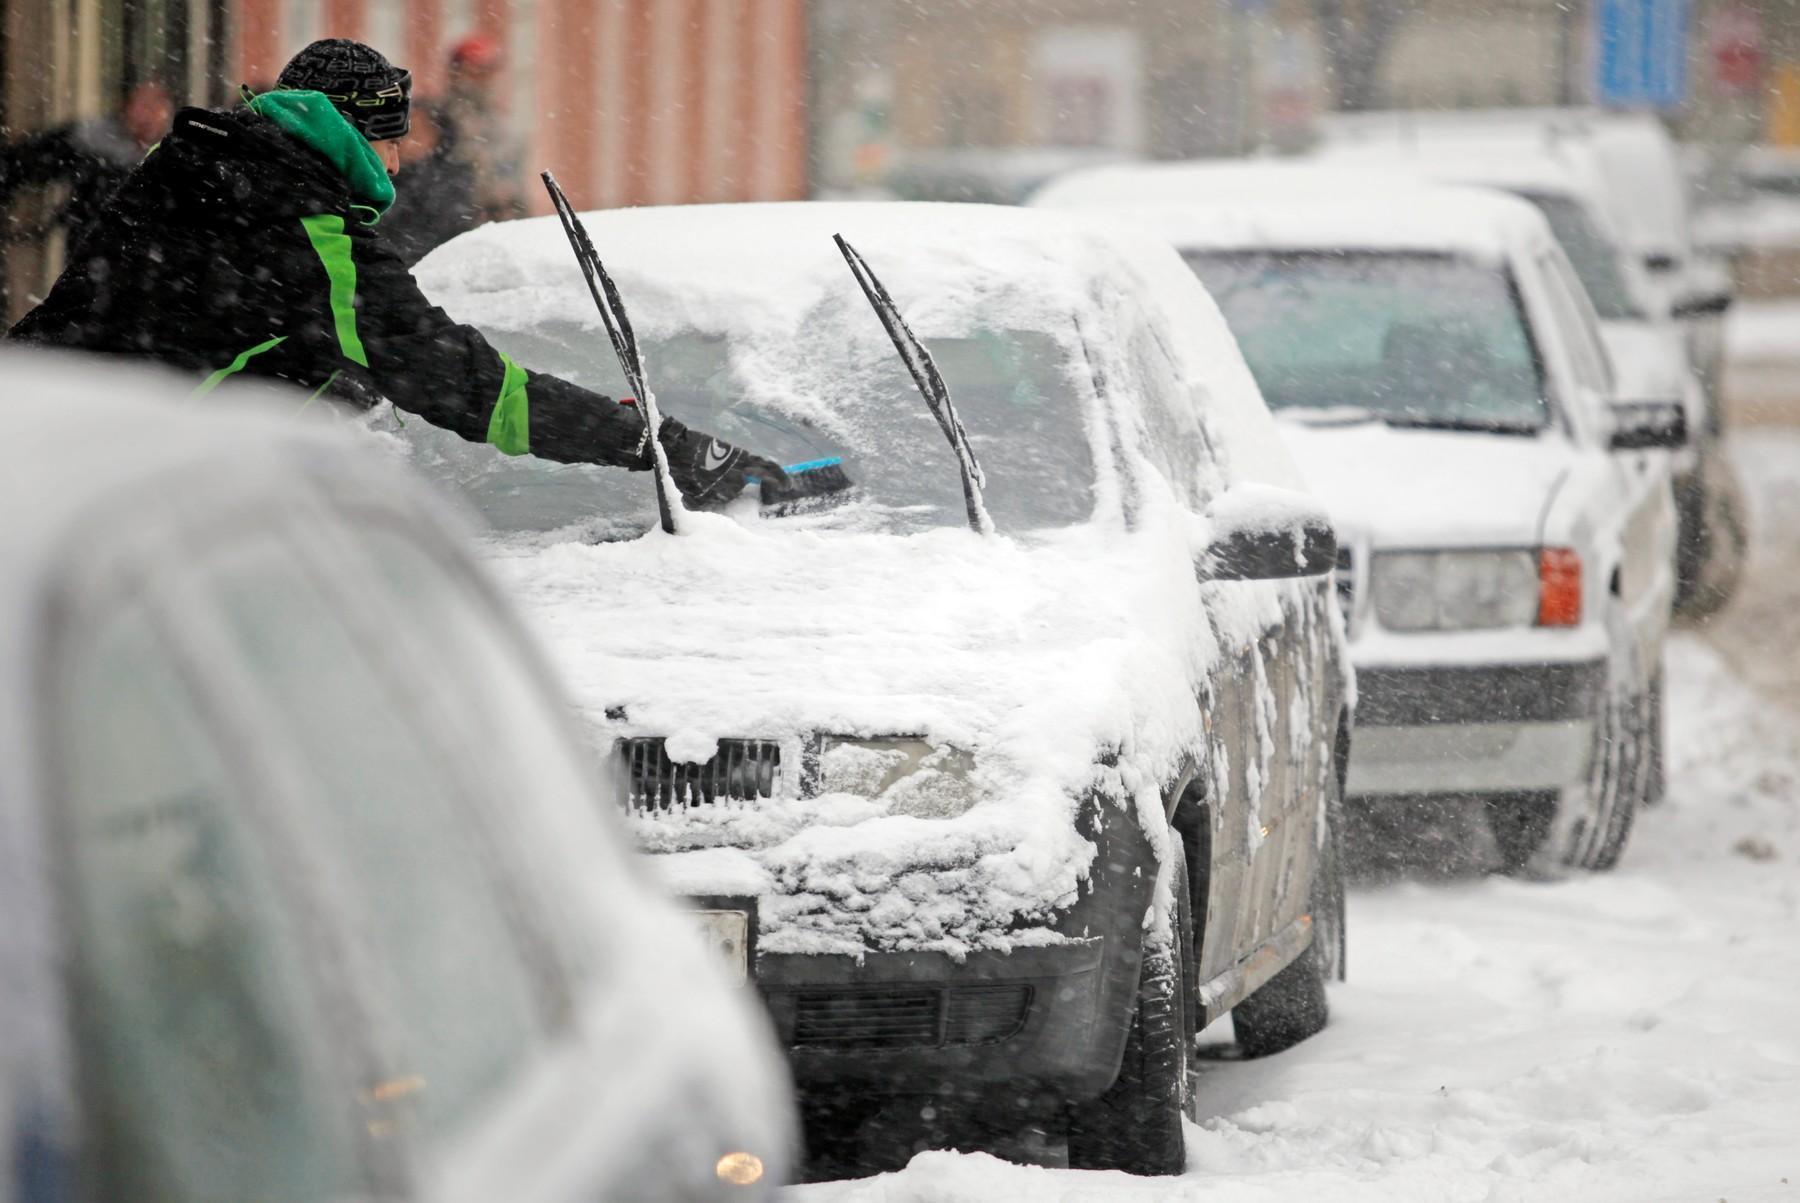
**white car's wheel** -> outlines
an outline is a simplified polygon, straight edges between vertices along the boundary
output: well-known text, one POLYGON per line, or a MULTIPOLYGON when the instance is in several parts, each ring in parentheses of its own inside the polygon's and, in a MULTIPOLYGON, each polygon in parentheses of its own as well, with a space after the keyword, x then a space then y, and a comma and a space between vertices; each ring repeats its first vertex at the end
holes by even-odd
POLYGON ((1573 828, 1567 862, 1576 867, 1599 871, 1613 869, 1622 854, 1638 810, 1648 796, 1654 764, 1651 742, 1654 700, 1638 664, 1633 636, 1622 616, 1615 614, 1608 623, 1612 649, 1607 680, 1596 721, 1585 811, 1573 828))

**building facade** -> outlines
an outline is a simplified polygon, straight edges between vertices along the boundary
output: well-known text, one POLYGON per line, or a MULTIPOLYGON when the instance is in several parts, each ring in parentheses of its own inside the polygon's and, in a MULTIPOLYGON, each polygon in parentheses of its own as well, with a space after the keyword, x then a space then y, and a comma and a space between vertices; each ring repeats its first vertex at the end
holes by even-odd
MULTIPOLYGON (((266 88, 291 53, 317 37, 340 36, 366 40, 414 73, 416 97, 441 95, 450 47, 469 34, 485 33, 505 50, 502 108, 523 142, 527 172, 551 169, 577 207, 800 198, 808 193, 808 0, 0 0, 0 122, 10 140, 34 129, 110 113, 134 84, 153 78, 170 85, 178 104, 227 104, 242 83, 266 88)), ((63 249, 52 240, 13 239, 6 247, 7 308, 13 317, 52 280, 63 249)), ((9 229, 26 229, 49 198, 27 195, 15 200, 9 229)), ((549 211, 533 179, 527 192, 539 212, 549 211)))

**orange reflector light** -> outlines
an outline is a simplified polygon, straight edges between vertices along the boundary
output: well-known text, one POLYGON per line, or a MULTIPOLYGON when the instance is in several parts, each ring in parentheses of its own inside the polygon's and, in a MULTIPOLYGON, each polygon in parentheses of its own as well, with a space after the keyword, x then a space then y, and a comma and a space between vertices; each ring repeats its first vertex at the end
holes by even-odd
POLYGON ((744 1186, 754 1184, 760 1180, 764 1173, 763 1161, 755 1155, 747 1152, 733 1152, 725 1155, 718 1160, 715 1169, 716 1176, 722 1181, 734 1185, 744 1186))
POLYGON ((1566 548, 1542 548, 1539 554, 1540 593, 1537 626, 1562 627, 1579 625, 1582 613, 1582 577, 1580 556, 1575 550, 1566 548))

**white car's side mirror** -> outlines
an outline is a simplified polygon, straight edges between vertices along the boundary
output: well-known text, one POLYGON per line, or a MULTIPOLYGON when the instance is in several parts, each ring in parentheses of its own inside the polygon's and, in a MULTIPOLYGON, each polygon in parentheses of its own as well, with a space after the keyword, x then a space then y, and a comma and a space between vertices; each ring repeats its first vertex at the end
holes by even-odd
POLYGON ((1685 409, 1680 402, 1651 401, 1647 402, 1613 402, 1609 407, 1614 424, 1607 444, 1611 450, 1676 449, 1686 446, 1688 435, 1685 409))

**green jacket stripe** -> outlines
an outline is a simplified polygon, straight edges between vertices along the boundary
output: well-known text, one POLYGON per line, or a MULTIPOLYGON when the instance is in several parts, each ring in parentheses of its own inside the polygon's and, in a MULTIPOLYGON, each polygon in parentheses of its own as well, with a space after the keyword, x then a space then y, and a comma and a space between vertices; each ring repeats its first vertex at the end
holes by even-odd
POLYGON ((347 359, 368 368, 369 362, 357 330, 355 300, 357 278, 350 235, 346 235, 343 217, 336 214, 318 214, 301 219, 313 248, 326 270, 330 284, 330 301, 340 348, 347 359))
POLYGON ((205 396, 231 376, 243 370, 252 358, 274 348, 285 340, 286 336, 275 336, 240 353, 226 366, 212 373, 195 389, 192 396, 197 397, 205 396))
POLYGON ((519 455, 529 452, 529 400, 527 390, 528 377, 526 371, 503 352, 498 352, 504 373, 500 391, 492 412, 487 432, 487 441, 506 455, 519 455))

